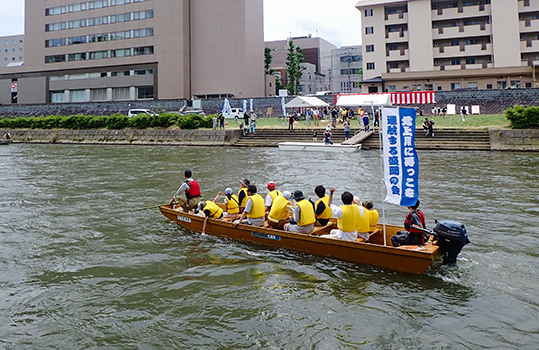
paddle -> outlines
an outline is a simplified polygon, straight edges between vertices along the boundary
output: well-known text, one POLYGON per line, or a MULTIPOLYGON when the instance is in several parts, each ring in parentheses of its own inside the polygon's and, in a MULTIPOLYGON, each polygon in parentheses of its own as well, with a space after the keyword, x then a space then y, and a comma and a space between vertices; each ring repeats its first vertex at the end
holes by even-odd
POLYGON ((143 210, 157 208, 162 206, 169 205, 170 203, 170 202, 168 203, 161 204, 157 205, 154 205, 146 207, 138 208, 135 210, 143 210))

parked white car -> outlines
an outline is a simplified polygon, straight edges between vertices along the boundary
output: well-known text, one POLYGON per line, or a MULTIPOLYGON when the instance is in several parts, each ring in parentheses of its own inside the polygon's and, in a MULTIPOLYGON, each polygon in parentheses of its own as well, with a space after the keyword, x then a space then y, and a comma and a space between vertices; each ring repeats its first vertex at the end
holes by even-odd
POLYGON ((242 109, 238 108, 231 108, 231 113, 225 113, 224 115, 225 119, 243 119, 244 115, 242 109))
POLYGON ((139 114, 146 114, 152 116, 158 116, 159 114, 151 110, 147 109, 132 109, 128 111, 128 117, 133 117, 139 114))

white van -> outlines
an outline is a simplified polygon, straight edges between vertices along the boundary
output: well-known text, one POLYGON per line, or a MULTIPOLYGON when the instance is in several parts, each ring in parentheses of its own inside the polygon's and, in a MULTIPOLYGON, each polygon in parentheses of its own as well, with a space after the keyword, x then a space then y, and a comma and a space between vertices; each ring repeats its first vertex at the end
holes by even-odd
POLYGON ((224 115, 225 119, 243 119, 244 115, 244 114, 241 108, 231 108, 231 113, 225 113, 224 115))
POLYGON ((151 110, 147 109, 132 109, 128 111, 128 117, 133 117, 139 114, 146 114, 152 116, 158 116, 159 114, 151 110))

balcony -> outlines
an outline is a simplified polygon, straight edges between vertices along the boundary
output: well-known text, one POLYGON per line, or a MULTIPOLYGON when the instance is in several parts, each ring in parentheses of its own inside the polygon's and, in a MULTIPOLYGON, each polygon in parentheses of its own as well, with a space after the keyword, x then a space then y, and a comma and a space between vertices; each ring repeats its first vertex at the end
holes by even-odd
POLYGON ((438 20, 459 19, 472 17, 485 16, 489 15, 491 10, 489 3, 480 5, 460 7, 431 10, 431 18, 436 21, 438 20))
POLYGON ((387 72, 390 73, 403 73, 408 72, 410 71, 409 67, 402 67, 398 68, 388 68, 387 72))
POLYGON ((483 43, 481 44, 476 44, 453 46, 442 46, 433 48, 433 58, 444 58, 472 56, 487 55, 492 55, 492 44, 488 43, 483 43))
POLYGON ((409 50, 407 49, 402 49, 398 50, 390 50, 386 51, 386 61, 396 61, 409 60, 409 50))
POLYGON ((493 64, 491 63, 483 62, 485 63, 473 64, 449 65, 444 65, 434 66, 434 70, 436 71, 451 70, 460 70, 465 69, 467 70, 472 69, 476 69, 493 68, 493 64))
POLYGON ((523 1, 518 1, 518 9, 519 13, 534 12, 539 11, 539 2, 532 0, 523 1), (527 5, 528 3, 528 6, 524 6, 526 2, 527 5))
POLYGON ((432 35, 434 39, 447 39, 454 38, 475 36, 490 35, 491 33, 491 25, 487 23, 480 23, 482 24, 477 24, 465 26, 451 27, 440 27, 432 29, 432 35))
POLYGON ((404 13, 389 14, 386 19, 385 21, 385 25, 389 25, 400 24, 408 23, 408 13, 404 12, 404 13))
POLYGON ((520 42, 521 52, 524 53, 539 52, 539 40, 532 40, 528 39, 528 40, 520 42))
POLYGON ((408 31, 402 31, 398 32, 387 32, 386 35, 386 42, 408 42, 408 31))
POLYGON ((519 21, 520 32, 523 33, 534 32, 538 32, 539 30, 539 19, 524 19, 526 20, 519 21))

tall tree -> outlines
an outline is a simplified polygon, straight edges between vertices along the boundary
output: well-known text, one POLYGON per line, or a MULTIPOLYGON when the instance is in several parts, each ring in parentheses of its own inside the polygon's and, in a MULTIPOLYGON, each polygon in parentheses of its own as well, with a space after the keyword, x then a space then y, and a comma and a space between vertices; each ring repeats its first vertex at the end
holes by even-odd
POLYGON ((300 65, 303 59, 302 49, 294 44, 291 38, 288 43, 288 50, 286 64, 287 68, 287 72, 288 82, 287 87, 291 94, 295 95, 299 93, 299 82, 304 71, 306 67, 300 65))
POLYGON ((269 47, 265 47, 264 53, 265 63, 265 74, 268 75, 273 75, 274 73, 274 69, 271 69, 271 65, 273 58, 272 53, 271 55, 271 50, 269 47))

